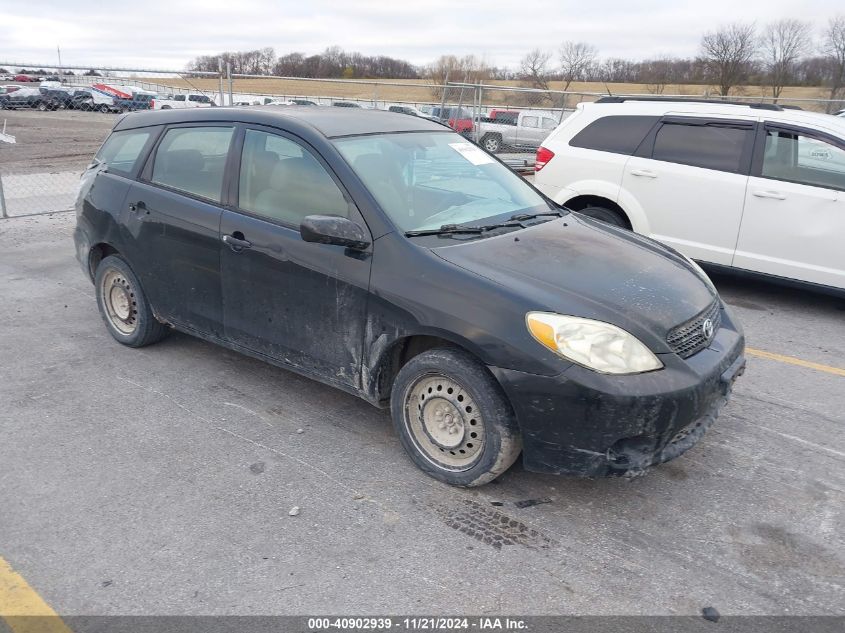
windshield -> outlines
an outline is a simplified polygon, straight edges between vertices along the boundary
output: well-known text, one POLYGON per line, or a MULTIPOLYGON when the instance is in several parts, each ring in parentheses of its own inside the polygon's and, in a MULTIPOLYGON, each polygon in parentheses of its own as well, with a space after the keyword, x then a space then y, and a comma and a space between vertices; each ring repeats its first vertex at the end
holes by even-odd
POLYGON ((395 224, 403 231, 434 229, 446 224, 476 223, 496 216, 546 212, 551 207, 522 178, 459 135, 447 132, 420 132, 353 137, 335 141, 335 145, 395 224))

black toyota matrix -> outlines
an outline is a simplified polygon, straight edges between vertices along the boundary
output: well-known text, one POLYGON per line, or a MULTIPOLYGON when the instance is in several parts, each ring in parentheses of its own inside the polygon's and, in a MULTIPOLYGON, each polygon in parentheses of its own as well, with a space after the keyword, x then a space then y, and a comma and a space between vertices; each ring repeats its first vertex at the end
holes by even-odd
POLYGON ((391 412, 396 431, 411 459, 428 475, 457 486, 480 485, 502 474, 520 455, 527 470, 584 476, 635 473, 678 456, 697 442, 716 418, 745 362, 742 330, 704 273, 691 260, 654 241, 559 208, 492 156, 445 127, 425 119, 379 111, 295 106, 284 108, 216 108, 137 113, 121 117, 83 177, 77 204, 76 248, 80 263, 95 285, 98 306, 108 330, 119 343, 134 347, 148 346, 175 328, 349 391, 391 412))

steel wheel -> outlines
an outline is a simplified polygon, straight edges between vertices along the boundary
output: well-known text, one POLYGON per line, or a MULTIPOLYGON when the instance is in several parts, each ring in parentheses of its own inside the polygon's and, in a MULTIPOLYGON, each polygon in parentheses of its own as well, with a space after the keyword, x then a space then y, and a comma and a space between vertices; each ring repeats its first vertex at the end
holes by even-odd
POLYGON ((101 283, 101 295, 106 314, 111 324, 117 331, 126 336, 130 336, 135 332, 138 322, 137 317, 138 313, 135 292, 131 284, 121 272, 111 268, 103 275, 101 283))
POLYGON ((409 386, 405 394, 404 423, 421 454, 435 466, 454 471, 469 470, 481 456, 484 443, 484 427, 480 412, 472 397, 459 383, 443 375, 431 374, 422 376, 409 386))

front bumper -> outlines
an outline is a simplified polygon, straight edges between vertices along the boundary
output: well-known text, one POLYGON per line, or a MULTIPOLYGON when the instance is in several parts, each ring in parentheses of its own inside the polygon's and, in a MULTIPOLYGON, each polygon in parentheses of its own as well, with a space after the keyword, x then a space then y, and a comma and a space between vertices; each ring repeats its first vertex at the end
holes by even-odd
POLYGON ((674 354, 660 355, 665 369, 643 374, 624 376, 603 375, 575 365, 557 376, 547 377, 494 367, 490 368, 501 384, 513 407, 523 435, 523 460, 526 470, 588 477, 639 472, 650 466, 673 459, 695 445, 713 423, 730 396, 732 384, 745 368, 744 335, 723 307, 722 326, 708 347, 684 361, 674 354))

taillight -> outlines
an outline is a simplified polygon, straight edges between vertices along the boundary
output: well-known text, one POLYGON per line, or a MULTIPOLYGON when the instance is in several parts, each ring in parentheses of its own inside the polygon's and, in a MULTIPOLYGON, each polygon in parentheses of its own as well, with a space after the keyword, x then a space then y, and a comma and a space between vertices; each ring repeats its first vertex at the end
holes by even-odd
POLYGON ((537 149, 534 169, 535 173, 540 171, 554 156, 554 153, 550 150, 542 146, 537 149))

